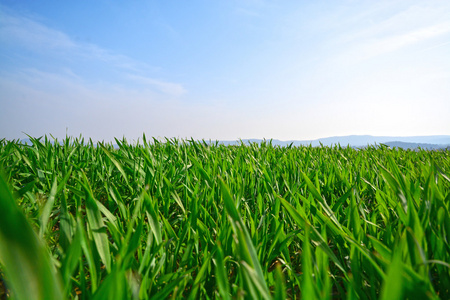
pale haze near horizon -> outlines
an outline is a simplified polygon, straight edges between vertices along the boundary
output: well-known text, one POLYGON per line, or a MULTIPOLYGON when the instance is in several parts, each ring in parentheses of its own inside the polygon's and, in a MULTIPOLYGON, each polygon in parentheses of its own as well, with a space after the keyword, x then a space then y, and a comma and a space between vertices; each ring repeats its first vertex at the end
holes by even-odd
POLYGON ((111 140, 115 137, 133 140, 143 136, 228 140, 251 138, 270 138, 284 140, 305 140, 333 136, 365 134, 383 136, 450 135, 450 1, 247 1, 93 1, 89 2, 19 1, 0 1, 0 137, 9 139, 26 138, 25 133, 36 137, 50 134, 58 138, 81 135, 96 140, 111 140))

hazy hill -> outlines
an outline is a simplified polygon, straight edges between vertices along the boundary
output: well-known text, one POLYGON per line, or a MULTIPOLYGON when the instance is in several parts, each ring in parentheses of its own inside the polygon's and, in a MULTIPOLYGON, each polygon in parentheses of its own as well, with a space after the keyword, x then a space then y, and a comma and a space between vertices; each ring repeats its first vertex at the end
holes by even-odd
MULTIPOLYGON (((322 145, 326 146, 330 146, 339 144, 344 147, 348 145, 352 147, 362 147, 370 145, 382 144, 386 144, 392 147, 409 148, 415 148, 420 147, 426 149, 438 149, 445 148, 450 146, 450 135, 420 136, 399 137, 397 136, 382 136, 360 135, 352 135, 348 136, 342 136, 322 138, 314 140, 294 140, 288 141, 272 140, 272 145, 287 146, 292 143, 295 146, 305 145, 318 146, 322 145)), ((259 143, 264 140, 259 139, 245 139, 241 141, 246 143, 253 142, 259 143)), ((228 145, 239 144, 240 141, 221 141, 221 143, 228 145)))
MULTIPOLYGON (((314 140, 297 140, 283 141, 275 139, 271 141, 273 145, 283 146, 287 146, 292 143, 295 146, 306 145, 310 145, 314 147, 322 145, 327 146, 331 146, 339 144, 343 147, 349 146, 352 147, 364 147, 369 145, 384 144, 393 147, 414 149, 421 148, 430 150, 437 149, 444 149, 450 146, 450 135, 420 136, 399 137, 391 136, 352 135, 348 136, 342 136, 322 138, 314 140)), ((228 145, 238 145, 241 141, 247 144, 250 143, 261 143, 263 139, 241 139, 243 140, 225 141, 220 141, 221 144, 228 145)), ((22 139, 21 142, 30 145, 33 143, 28 139, 22 139)), ((266 139, 268 142, 270 139, 266 139)))
MULTIPOLYGON (((422 144, 428 144, 443 145, 450 144, 450 136, 438 135, 440 136, 419 136, 401 137, 381 136, 359 135, 352 135, 348 136, 333 137, 323 138, 311 141, 307 141, 306 143, 310 142, 312 146, 316 146, 320 145, 320 141, 324 145, 330 146, 335 144, 339 144, 342 146, 350 145, 355 147, 379 144, 383 143, 384 144, 391 142, 415 143, 422 144)), ((303 144, 305 141, 299 141, 303 144)))
POLYGON ((419 148, 429 150, 434 150, 441 149, 450 148, 450 144, 437 144, 417 143, 410 143, 404 142, 395 141, 391 142, 388 142, 384 144, 387 145, 391 147, 391 148, 398 147, 396 148, 411 149, 417 149, 419 148))

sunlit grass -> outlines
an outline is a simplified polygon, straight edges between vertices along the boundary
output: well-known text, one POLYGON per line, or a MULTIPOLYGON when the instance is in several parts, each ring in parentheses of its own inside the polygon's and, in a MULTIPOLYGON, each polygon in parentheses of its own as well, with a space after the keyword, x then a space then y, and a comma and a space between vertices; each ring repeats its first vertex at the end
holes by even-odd
POLYGON ((125 140, 116 140, 117 146, 70 138, 61 142, 31 138, 33 145, 24 145, 16 141, 0 140, 0 164, 3 174, 0 181, 0 270, 7 289, 0 285, 1 294, 10 294, 19 299, 176 299, 180 298, 203 299, 213 298, 230 299, 336 299, 396 299, 400 298, 421 299, 450 298, 450 253, 449 249, 450 223, 450 151, 415 151, 377 147, 362 149, 334 147, 277 147, 269 143, 231 146, 202 142, 173 140, 147 141, 144 136, 141 144, 131 145, 125 140))

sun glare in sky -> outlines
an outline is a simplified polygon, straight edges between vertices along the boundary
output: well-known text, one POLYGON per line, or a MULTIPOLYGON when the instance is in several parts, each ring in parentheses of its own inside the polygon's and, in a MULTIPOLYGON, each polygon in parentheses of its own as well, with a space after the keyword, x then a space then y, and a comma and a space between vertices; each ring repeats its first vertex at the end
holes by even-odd
POLYGON ((450 1, 257 1, 70 1, 0 1, 0 138, 14 139, 49 134, 59 138, 82 135, 95 140, 108 140, 124 136, 130 140, 143 136, 230 140, 241 138, 271 138, 283 140, 301 140, 332 136, 359 134, 400 136, 450 134, 450 1))

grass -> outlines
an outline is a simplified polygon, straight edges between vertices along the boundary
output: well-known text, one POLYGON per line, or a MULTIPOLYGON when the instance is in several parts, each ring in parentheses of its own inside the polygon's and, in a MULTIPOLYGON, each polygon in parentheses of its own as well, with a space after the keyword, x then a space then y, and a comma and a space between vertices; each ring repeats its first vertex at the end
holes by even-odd
POLYGON ((141 144, 129 144, 125 139, 116 141, 119 148, 78 138, 67 138, 60 142, 42 138, 31 138, 33 145, 24 145, 16 141, 0 140, 0 167, 3 174, 0 180, 0 296, 18 299, 273 299, 450 299, 450 253, 449 249, 450 223, 450 151, 414 151, 388 148, 384 146, 359 149, 337 147, 277 147, 269 143, 232 146, 185 140, 148 141, 144 136, 141 144))

